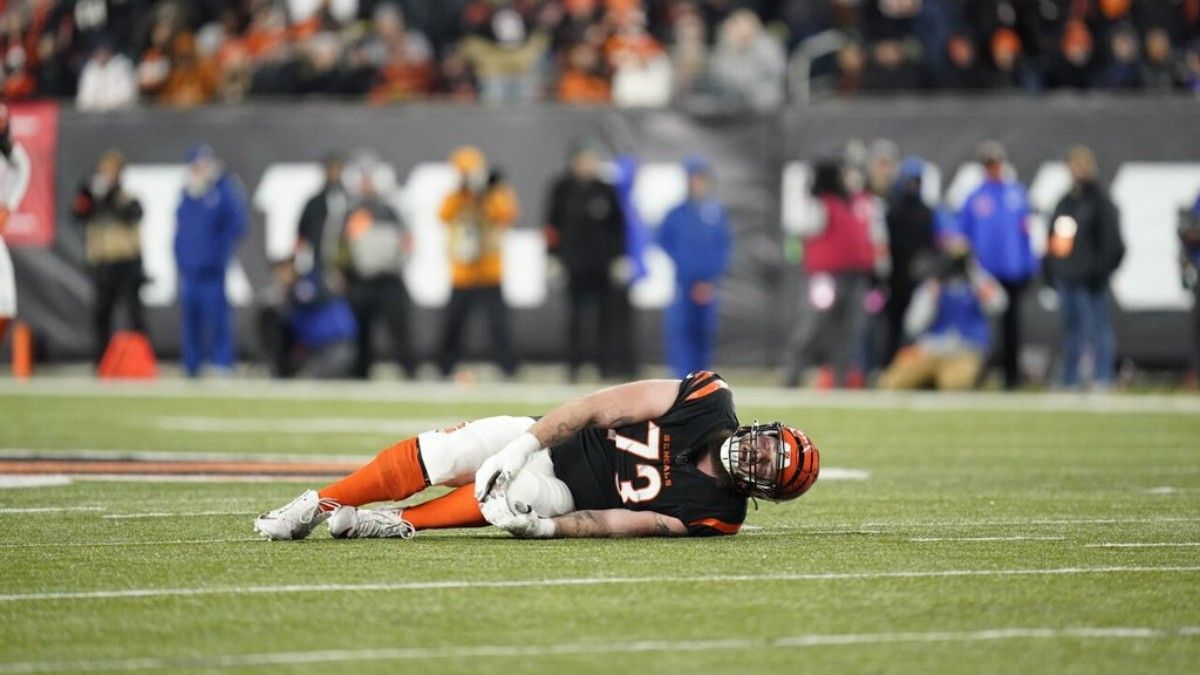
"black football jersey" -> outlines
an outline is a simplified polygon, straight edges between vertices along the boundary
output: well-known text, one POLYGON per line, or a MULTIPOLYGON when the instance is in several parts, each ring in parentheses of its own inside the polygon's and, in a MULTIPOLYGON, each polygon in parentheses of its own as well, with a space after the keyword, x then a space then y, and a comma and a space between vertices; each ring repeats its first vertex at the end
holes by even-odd
POLYGON ((611 509, 622 508, 637 511, 651 511, 677 518, 687 526, 689 535, 735 534, 745 519, 746 498, 719 484, 718 480, 698 470, 695 463, 715 439, 733 432, 738 424, 729 387, 720 376, 708 371, 699 371, 681 381, 678 396, 669 410, 661 417, 612 429, 589 426, 565 442, 550 449, 556 476, 568 485, 578 510, 611 509))

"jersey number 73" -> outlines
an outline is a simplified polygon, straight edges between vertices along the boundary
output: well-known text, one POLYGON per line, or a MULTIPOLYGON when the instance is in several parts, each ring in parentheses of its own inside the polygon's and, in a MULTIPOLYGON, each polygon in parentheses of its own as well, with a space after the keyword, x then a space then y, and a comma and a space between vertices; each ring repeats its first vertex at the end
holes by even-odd
MULTIPOLYGON (((619 474, 614 475, 617 491, 624 504, 639 503, 650 501, 657 497, 662 487, 662 475, 658 468, 649 464, 637 463, 636 468, 637 477, 632 480, 621 480, 619 474), (634 484, 640 482, 640 487, 634 484)), ((621 435, 612 430, 608 430, 608 439, 614 442, 616 448, 642 459, 657 463, 661 462, 660 429, 654 422, 648 421, 647 426, 646 442, 641 442, 621 435)))

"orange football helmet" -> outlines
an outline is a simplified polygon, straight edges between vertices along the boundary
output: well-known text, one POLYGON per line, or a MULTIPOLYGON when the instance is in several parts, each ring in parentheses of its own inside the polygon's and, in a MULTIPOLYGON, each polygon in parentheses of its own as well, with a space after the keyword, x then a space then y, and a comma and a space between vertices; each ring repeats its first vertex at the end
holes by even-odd
POLYGON ((794 499, 805 493, 817 479, 819 471, 819 451, 807 435, 796 428, 777 422, 761 425, 756 421, 753 425, 739 427, 721 447, 720 458, 739 491, 749 496, 778 502, 794 499))

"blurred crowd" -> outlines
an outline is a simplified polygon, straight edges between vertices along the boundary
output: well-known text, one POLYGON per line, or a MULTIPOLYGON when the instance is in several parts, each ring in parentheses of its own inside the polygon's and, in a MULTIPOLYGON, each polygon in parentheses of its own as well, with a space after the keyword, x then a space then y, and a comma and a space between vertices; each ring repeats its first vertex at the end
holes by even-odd
MULTIPOLYGON (((1062 318, 1056 382, 1063 388, 1110 388, 1116 384, 1117 346, 1112 320, 1110 281, 1126 254, 1119 214, 1089 147, 1073 146, 1062 155, 1071 180, 1051 212, 1037 213, 998 141, 986 141, 977 148, 980 181, 961 203, 951 206, 925 188, 933 167, 885 139, 849 143, 843 156, 814 161, 803 207, 784 215, 785 257, 796 267, 793 307, 783 310, 791 329, 779 352, 783 386, 971 389, 986 381, 994 363, 1007 390, 1024 386, 1022 303, 1033 292, 1050 295, 1062 318), (1047 223, 1045 240, 1035 239, 1037 217, 1047 223)), ((487 322, 486 354, 507 378, 517 373, 522 349, 512 338, 510 310, 501 291, 504 235, 519 220, 522 207, 499 166, 474 146, 462 146, 447 158, 457 177, 438 206, 451 282, 436 341, 427 354, 410 336, 413 309, 404 278, 415 246, 409 215, 394 207, 395 169, 369 151, 325 157, 323 186, 304 199, 295 246, 286 257, 271 260, 272 282, 257 291, 260 352, 274 376, 366 379, 380 357, 394 362, 406 377, 416 378, 422 361, 431 361, 442 378, 458 378, 467 326, 474 314, 487 322)), ((571 381, 591 362, 602 379, 632 378, 640 371, 631 290, 645 275, 648 249, 656 245, 672 262, 675 289, 662 315, 665 365, 676 376, 714 367, 721 299, 735 241, 715 170, 703 156, 689 156, 679 165, 687 186, 683 196, 658 222, 645 222, 632 197, 639 164, 635 156, 608 157, 594 139, 578 140, 559 173, 546 184, 542 234, 552 262, 547 274, 566 300, 563 352, 571 381)), ((208 145, 197 145, 187 154, 188 171, 174 218, 183 364, 188 376, 227 372, 235 365, 235 339, 225 280, 251 214, 240 184, 208 145)), ((137 289, 145 282, 138 234, 143 208, 122 182, 124 157, 110 150, 80 183, 72 211, 84 229, 87 259, 97 288, 94 315, 96 362, 112 349, 113 315, 125 304, 134 333, 146 331, 137 289)), ((1194 294, 1193 374, 1200 371, 1200 196, 1178 216, 1181 281, 1194 294)))
POLYGON ((189 106, 273 96, 334 97, 382 103, 431 98, 498 103, 542 101, 646 107, 698 103, 772 110, 790 99, 869 92, 1042 90, 1200 90, 1200 0, 483 0, 0 0, 0 90, 7 101, 39 97, 74 98, 81 108, 104 110, 142 104, 189 106))

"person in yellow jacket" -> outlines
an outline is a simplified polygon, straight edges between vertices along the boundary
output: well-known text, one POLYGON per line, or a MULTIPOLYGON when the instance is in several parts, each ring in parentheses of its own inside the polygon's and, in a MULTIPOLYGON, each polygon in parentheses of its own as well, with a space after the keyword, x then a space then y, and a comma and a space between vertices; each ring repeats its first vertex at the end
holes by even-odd
POLYGON ((449 255, 451 263, 452 294, 444 316, 440 343, 439 367, 443 376, 451 376, 461 355, 461 344, 467 320, 472 311, 482 311, 487 315, 489 342, 493 350, 492 356, 507 378, 516 372, 516 359, 512 348, 506 306, 500 293, 503 270, 502 243, 504 233, 519 217, 519 204, 515 193, 489 165, 485 156, 478 148, 463 145, 451 154, 450 161, 461 177, 460 186, 443 200, 439 214, 448 231, 449 255))

